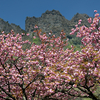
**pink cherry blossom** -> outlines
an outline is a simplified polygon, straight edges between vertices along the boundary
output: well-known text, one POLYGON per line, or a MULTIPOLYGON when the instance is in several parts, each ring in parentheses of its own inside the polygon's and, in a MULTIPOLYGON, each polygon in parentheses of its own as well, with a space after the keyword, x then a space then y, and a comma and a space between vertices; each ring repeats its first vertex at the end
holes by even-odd
POLYGON ((92 19, 90 18, 88 18, 88 22, 91 23, 92 21, 92 19))
POLYGON ((29 36, 31 34, 28 33, 25 35, 29 36))
POLYGON ((34 39, 36 39, 36 36, 33 36, 34 39))
POLYGON ((98 17, 99 15, 99 13, 97 13, 96 12, 95 17, 98 17))
MULTIPOLYGON (((75 46, 71 46, 71 49, 65 49, 68 42, 69 41, 62 37, 66 37, 64 32, 62 30, 62 35, 61 33, 59 37, 55 37, 55 35, 48 37, 45 32, 42 36, 41 31, 41 30, 36 29, 37 35, 41 42, 41 44, 37 45, 34 43, 32 43, 27 40, 23 41, 22 39, 22 35, 18 33, 14 35, 14 31, 9 34, 1 34, 0 37, 0 99, 3 100, 7 98, 7 99, 16 100, 47 100, 52 99, 63 100, 76 99, 73 96, 77 98, 77 96, 84 98, 88 98, 92 99, 97 100, 99 95, 95 96, 95 92, 100 84, 100 36, 99 27, 96 25, 99 25, 99 19, 98 14, 93 18, 93 22, 92 23, 91 18, 87 20, 90 24, 90 26, 88 27, 84 25, 82 26, 80 25, 76 25, 75 29, 73 28, 71 33, 69 34, 73 35, 74 33, 78 34, 75 36, 83 38, 82 39, 81 41, 83 44, 80 51, 74 51, 75 46), (25 45, 29 45, 29 42, 31 47, 23 49, 24 44, 25 45)), ((81 20, 78 21, 81 23, 81 20)), ((39 27, 34 26, 37 28, 39 27)))
POLYGON ((4 34, 4 31, 2 31, 2 34, 4 34))
POLYGON ((37 29, 39 27, 36 25, 33 27, 37 29))
POLYGON ((94 12, 97 12, 97 10, 94 10, 94 12))

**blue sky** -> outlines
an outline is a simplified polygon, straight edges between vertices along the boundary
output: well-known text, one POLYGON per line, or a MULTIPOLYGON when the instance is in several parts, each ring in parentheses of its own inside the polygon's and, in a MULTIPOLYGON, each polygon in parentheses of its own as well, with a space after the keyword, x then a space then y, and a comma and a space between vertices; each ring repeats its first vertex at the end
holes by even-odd
POLYGON ((98 13, 100 13, 100 0, 0 0, 0 18, 5 19, 3 20, 10 22, 8 23, 13 23, 20 26, 23 29, 25 29, 25 20, 27 16, 29 17, 33 17, 33 16, 37 17, 41 17, 42 13, 43 13, 47 10, 51 10, 50 11, 54 9, 55 10, 59 10, 62 15, 67 19, 70 20, 76 13, 80 13, 83 14, 83 13, 87 14, 92 17, 93 17, 93 12, 94 10, 98 10, 98 13))

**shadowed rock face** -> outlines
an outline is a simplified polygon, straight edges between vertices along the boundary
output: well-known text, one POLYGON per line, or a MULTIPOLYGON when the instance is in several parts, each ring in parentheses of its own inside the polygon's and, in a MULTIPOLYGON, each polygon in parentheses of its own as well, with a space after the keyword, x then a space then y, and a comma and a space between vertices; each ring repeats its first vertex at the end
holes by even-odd
POLYGON ((10 24, 2 19, 0 17, 0 31, 5 31, 5 33, 8 33, 13 29, 15 33, 21 33, 26 31, 22 29, 21 30, 20 26, 16 25, 12 23, 10 24))
POLYGON ((56 10, 52 10, 52 11, 47 10, 46 12, 41 15, 42 16, 37 18, 33 16, 34 17, 26 17, 25 24, 25 30, 21 29, 20 26, 16 25, 12 23, 13 24, 10 24, 2 19, 0 17, 0 31, 3 31, 4 29, 5 33, 9 33, 12 29, 16 32, 14 33, 23 33, 21 32, 33 33, 34 27, 36 25, 38 25, 40 30, 41 29, 42 29, 42 33, 46 32, 48 34, 51 30, 56 36, 60 36, 59 35, 61 32, 61 30, 65 30, 64 31, 68 36, 69 34, 70 33, 72 28, 74 28, 77 23, 79 19, 82 19, 82 26, 83 24, 87 26, 90 24, 87 23, 87 19, 89 16, 85 14, 80 14, 78 13, 75 15, 74 16, 71 20, 67 20, 60 12, 56 10))
POLYGON ((81 19, 84 21, 81 23, 87 26, 89 25, 87 22, 87 18, 89 18, 89 16, 85 14, 81 14, 77 13, 70 21, 68 20, 63 16, 62 15, 59 11, 55 10, 49 11, 47 10, 46 12, 41 15, 41 17, 35 18, 37 17, 32 16, 34 17, 27 17, 25 21, 25 28, 26 32, 32 33, 34 29, 34 26, 37 25, 38 25, 40 30, 41 28, 43 33, 44 32, 49 33, 52 29, 53 35, 54 33, 57 37, 58 34, 58 37, 60 33, 62 29, 63 29, 66 34, 70 34, 68 33, 70 32, 72 28, 74 28, 77 23, 79 19, 81 19))

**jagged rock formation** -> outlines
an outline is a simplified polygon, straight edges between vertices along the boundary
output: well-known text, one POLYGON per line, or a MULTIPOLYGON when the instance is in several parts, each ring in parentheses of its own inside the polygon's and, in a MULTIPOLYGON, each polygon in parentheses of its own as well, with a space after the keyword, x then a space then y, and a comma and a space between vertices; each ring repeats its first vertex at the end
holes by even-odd
POLYGON ((89 18, 89 16, 85 14, 80 14, 78 13, 75 15, 74 16, 71 20, 67 20, 59 11, 55 10, 49 11, 47 10, 46 12, 41 15, 41 17, 35 18, 37 17, 32 16, 34 17, 26 17, 25 24, 25 30, 21 29, 20 26, 14 24, 10 24, 2 19, 0 17, 0 31, 5 31, 5 33, 9 33, 12 29, 16 32, 14 33, 30 33, 30 36, 29 37, 25 36, 24 35, 23 40, 30 39, 28 40, 33 41, 33 35, 37 35, 36 34, 32 32, 35 30, 34 27, 36 25, 38 25, 39 29, 42 29, 42 33, 46 32, 48 34, 51 30, 53 34, 55 34, 56 37, 60 35, 61 31, 61 30, 65 30, 64 31, 66 34, 67 38, 69 38, 69 45, 74 45, 76 46, 77 44, 77 47, 81 45, 81 38, 76 37, 76 35, 72 35, 68 34, 70 33, 72 28, 75 28, 75 26, 78 22, 79 19, 82 19, 82 24, 80 25, 84 25, 89 26, 89 23, 87 22, 87 18, 89 18))
POLYGON ((63 29, 67 31, 68 31, 65 27, 69 26, 69 22, 66 18, 65 20, 65 17, 61 15, 59 11, 54 10, 50 11, 47 10, 46 12, 41 15, 42 16, 38 18, 34 17, 27 17, 25 23, 25 30, 30 33, 34 30, 34 26, 37 25, 38 25, 41 30, 42 28, 42 32, 44 32, 49 33, 51 29, 53 33, 56 34, 58 33, 63 29))
POLYGON ((5 31, 3 32, 8 33, 13 29, 15 33, 19 33, 26 32, 24 30, 20 28, 21 27, 12 23, 10 24, 2 19, 0 17, 0 31, 5 31))
POLYGON ((88 23, 87 22, 87 18, 89 18, 89 16, 85 14, 81 14, 77 13, 71 20, 67 20, 60 12, 56 10, 52 10, 52 11, 47 10, 46 12, 41 15, 42 16, 37 18, 33 16, 34 17, 27 17, 25 21, 25 30, 21 29, 20 26, 10 23, 12 24, 10 24, 2 19, 0 17, 0 31, 3 31, 4 29, 5 33, 9 33, 12 29, 16 32, 14 33, 23 33, 21 32, 33 33, 34 27, 36 25, 38 25, 40 30, 41 29, 42 29, 42 33, 46 32, 48 34, 51 30, 56 36, 60 36, 59 35, 61 31, 61 30, 65 30, 64 31, 67 35, 68 36, 71 31, 72 27, 73 29, 77 23, 79 19, 82 19, 82 26, 83 24, 87 26, 90 24, 88 23))
POLYGON ((78 24, 77 23, 80 18, 82 21, 82 25, 85 24, 83 25, 89 26, 89 22, 88 24, 87 19, 90 17, 86 14, 80 14, 78 13, 75 15, 74 16, 70 21, 70 22, 78 24))
POLYGON ((59 11, 55 10, 49 11, 47 10, 46 12, 41 15, 41 17, 37 18, 33 16, 34 17, 27 17, 25 21, 25 28, 26 32, 32 33, 34 29, 34 26, 37 25, 38 25, 40 30, 41 28, 43 33, 44 32, 49 33, 52 29, 53 34, 58 35, 59 35, 62 29, 63 29, 66 34, 69 35, 70 32, 72 28, 74 28, 76 24, 77 24, 79 19, 82 19, 82 26, 83 24, 87 26, 89 25, 87 22, 87 18, 89 18, 89 16, 85 14, 81 14, 77 13, 71 20, 68 20, 63 16, 62 15, 59 11))

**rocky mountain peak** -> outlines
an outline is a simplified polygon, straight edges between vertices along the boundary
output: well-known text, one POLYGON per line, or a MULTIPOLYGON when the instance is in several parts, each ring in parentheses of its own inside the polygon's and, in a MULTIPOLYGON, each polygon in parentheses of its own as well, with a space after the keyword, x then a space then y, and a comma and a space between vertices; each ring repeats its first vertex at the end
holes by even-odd
POLYGON ((1 17, 0 20, 0 32, 3 31, 6 33, 8 33, 13 29, 15 33, 21 33, 26 31, 22 29, 21 29, 19 25, 16 25, 12 23, 10 24, 9 25, 8 21, 4 21, 1 17))
POLYGON ((46 12, 42 14, 42 16, 49 15, 47 14, 52 15, 57 15, 62 16, 62 14, 57 10, 53 10, 51 11, 47 10, 46 12))
POLYGON ((37 25, 38 25, 39 28, 43 30, 41 31, 44 32, 48 33, 52 30, 53 33, 56 34, 60 34, 61 30, 64 29, 65 31, 65 27, 63 26, 68 26, 68 22, 70 22, 63 16, 62 15, 58 10, 53 10, 51 11, 47 10, 46 12, 41 15, 42 16, 38 18, 34 17, 30 17, 32 18, 28 17, 26 18, 25 23, 25 30, 30 33, 32 33, 34 29, 34 26, 37 25))
POLYGON ((78 13, 75 15, 74 16, 70 21, 65 18, 58 10, 53 10, 51 11, 47 10, 46 12, 41 15, 41 17, 37 17, 39 18, 32 16, 34 17, 27 17, 25 21, 25 28, 26 32, 33 33, 34 27, 36 25, 38 25, 39 29, 42 29, 42 33, 46 32, 47 34, 51 31, 57 36, 59 36, 62 29, 63 30, 65 31, 67 35, 70 33, 72 28, 75 27, 75 26, 78 22, 79 19, 82 19, 82 24, 86 25, 87 27, 89 24, 88 22, 87 24, 87 19, 89 16, 85 14, 80 14, 78 13))
POLYGON ((26 17, 25 24, 25 31, 21 29, 19 25, 11 24, 8 23, 8 20, 7 22, 0 18, 0 31, 4 31, 3 30, 7 33, 8 33, 13 29, 16 33, 20 33, 25 32, 32 34, 35 29, 34 28, 35 25, 38 25, 39 29, 42 29, 42 33, 46 32, 48 34, 51 30, 56 36, 60 36, 59 35, 61 32, 61 30, 65 30, 63 31, 68 35, 70 33, 72 28, 74 28, 76 24, 77 24, 79 19, 82 19, 82 24, 86 25, 87 26, 90 24, 88 23, 87 22, 87 18, 89 18, 89 16, 85 14, 80 14, 78 13, 75 15, 74 16, 70 21, 65 18, 58 10, 50 10, 52 11, 47 10, 46 12, 41 15, 41 17, 34 17, 36 16, 30 17, 26 17))
POLYGON ((75 15, 74 16, 71 20, 71 21, 78 22, 79 19, 86 21, 88 20, 86 19, 90 17, 86 14, 80 14, 78 13, 75 15))

